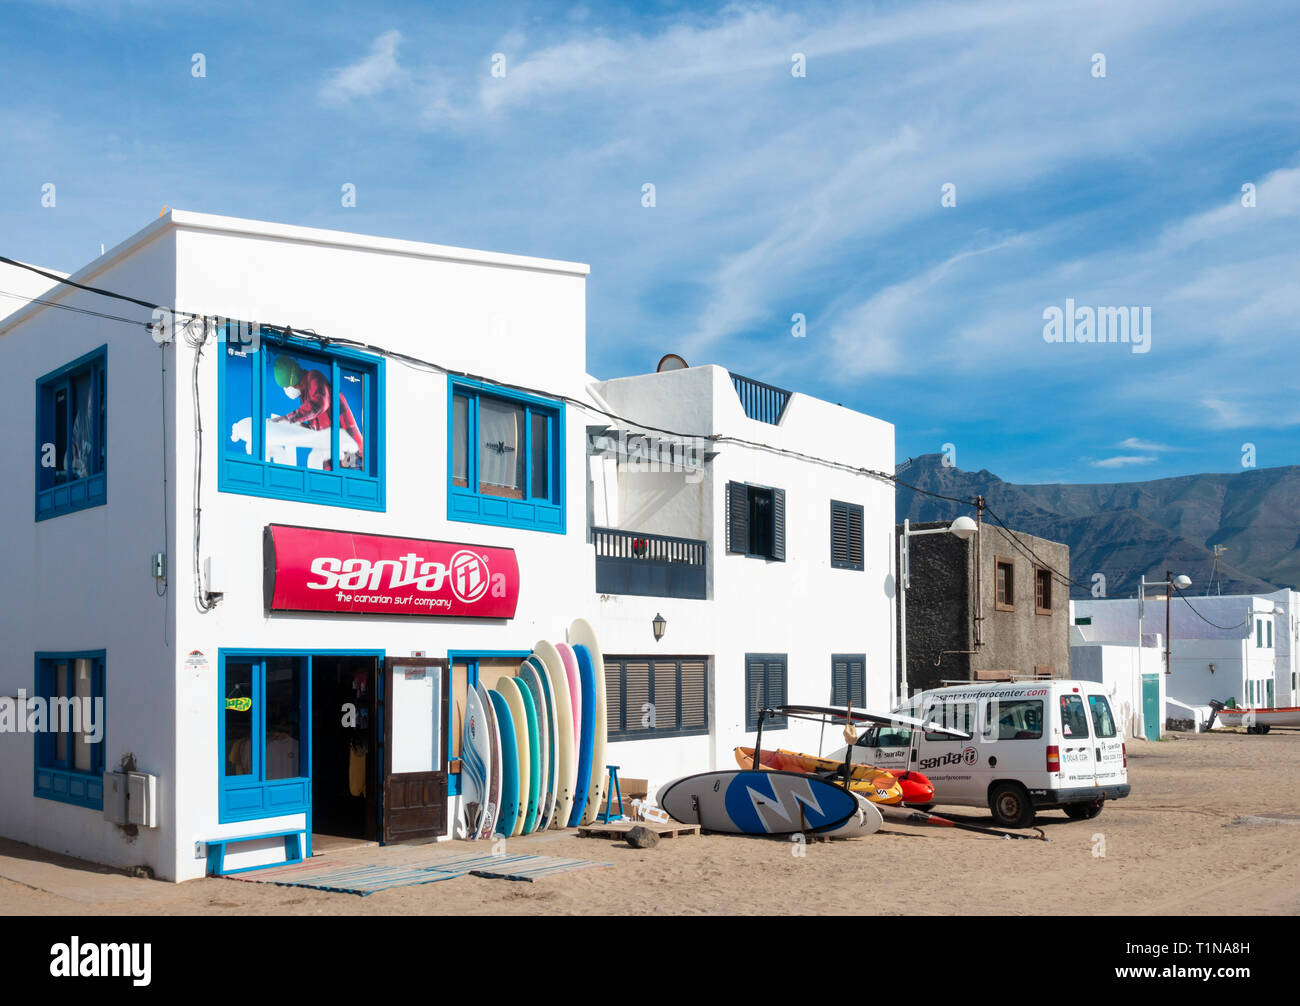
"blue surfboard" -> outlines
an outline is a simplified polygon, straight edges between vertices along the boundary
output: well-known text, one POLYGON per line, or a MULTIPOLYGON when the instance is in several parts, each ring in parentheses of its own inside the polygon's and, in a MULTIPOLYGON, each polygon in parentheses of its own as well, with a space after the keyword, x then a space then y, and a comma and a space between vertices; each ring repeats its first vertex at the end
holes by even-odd
POLYGON ((575 827, 581 823, 589 791, 595 734, 595 711, 596 707, 595 688, 596 679, 594 667, 589 653, 584 646, 579 645, 572 648, 579 668, 583 715, 579 740, 577 777, 575 784, 575 799, 568 823, 568 827, 575 827))
POLYGON ((507 702, 496 690, 490 689, 488 693, 496 715, 501 744, 502 760, 502 775, 500 809, 496 831, 497 835, 510 836, 521 809, 519 765, 514 721, 507 702))

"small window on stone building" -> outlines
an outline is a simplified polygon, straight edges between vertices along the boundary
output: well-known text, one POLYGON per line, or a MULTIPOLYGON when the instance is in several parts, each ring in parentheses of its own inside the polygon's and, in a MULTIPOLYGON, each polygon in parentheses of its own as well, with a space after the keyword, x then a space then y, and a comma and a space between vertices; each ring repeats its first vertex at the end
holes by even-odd
POLYGON ((1050 570, 1042 567, 1035 567, 1035 598, 1036 612, 1040 614, 1052 614, 1052 576, 1050 570))
POLYGON ((1013 611, 1015 594, 1014 587, 1014 561, 1000 557, 995 557, 995 610, 1013 611))

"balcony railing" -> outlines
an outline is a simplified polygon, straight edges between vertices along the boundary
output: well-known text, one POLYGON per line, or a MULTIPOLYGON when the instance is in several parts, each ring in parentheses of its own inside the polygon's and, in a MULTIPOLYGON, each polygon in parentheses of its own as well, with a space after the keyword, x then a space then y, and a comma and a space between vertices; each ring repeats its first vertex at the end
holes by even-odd
POLYGON ((591 532, 596 551, 596 589, 598 593, 689 599, 705 599, 707 591, 707 544, 701 540, 598 527, 593 527, 591 532))
POLYGON ((730 376, 745 413, 750 419, 775 425, 778 424, 792 393, 790 391, 730 372, 730 376))

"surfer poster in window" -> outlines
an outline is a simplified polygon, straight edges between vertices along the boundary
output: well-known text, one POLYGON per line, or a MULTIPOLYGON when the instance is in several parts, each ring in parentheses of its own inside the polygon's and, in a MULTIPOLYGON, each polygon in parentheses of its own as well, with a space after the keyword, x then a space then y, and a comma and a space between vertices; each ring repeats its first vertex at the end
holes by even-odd
POLYGON ((345 366, 311 353, 263 342, 255 353, 235 343, 227 344, 225 367, 225 403, 231 431, 227 449, 231 454, 253 454, 258 433, 263 460, 269 463, 326 471, 341 469, 368 473, 366 453, 366 426, 371 393, 370 374, 366 370, 345 366), (253 428, 253 414, 261 412, 258 431, 253 428))
POLYGON ((332 470, 336 467, 359 469, 364 465, 364 436, 352 405, 363 406, 364 378, 355 372, 338 367, 343 379, 336 399, 330 375, 336 370, 329 362, 295 351, 264 346, 264 381, 265 441, 268 461, 320 470, 332 470), (340 461, 337 465, 332 455, 336 422, 340 461))

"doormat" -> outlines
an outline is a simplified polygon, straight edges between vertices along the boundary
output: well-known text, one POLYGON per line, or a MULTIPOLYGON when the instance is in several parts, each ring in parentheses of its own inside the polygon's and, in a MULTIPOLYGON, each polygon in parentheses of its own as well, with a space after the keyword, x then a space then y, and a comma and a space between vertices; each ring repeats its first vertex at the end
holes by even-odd
POLYGON ((536 878, 587 868, 606 867, 613 864, 576 859, 532 855, 496 856, 488 854, 445 857, 418 863, 384 866, 371 864, 329 867, 307 863, 231 875, 225 879, 298 887, 363 896, 396 887, 422 885, 469 875, 493 879, 505 879, 533 882, 536 878))
POLYGON ((380 866, 368 864, 349 867, 335 867, 327 870, 317 865, 304 870, 300 867, 250 872, 233 875, 225 879, 307 888, 338 893, 348 893, 363 896, 396 887, 424 885, 465 875, 458 872, 441 872, 416 866, 380 866))

